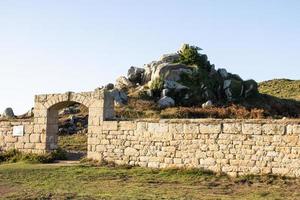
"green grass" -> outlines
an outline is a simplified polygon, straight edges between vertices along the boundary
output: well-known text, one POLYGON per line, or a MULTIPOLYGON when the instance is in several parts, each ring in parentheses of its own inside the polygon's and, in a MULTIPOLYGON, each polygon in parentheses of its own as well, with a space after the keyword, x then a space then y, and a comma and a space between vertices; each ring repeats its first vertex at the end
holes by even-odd
POLYGON ((86 152, 87 150, 87 135, 85 134, 75 134, 73 135, 63 135, 58 137, 58 146, 63 149, 67 151, 81 151, 86 152))
POLYGON ((3 163, 13 163, 23 161, 21 162, 34 163, 51 163, 58 159, 62 160, 66 159, 66 152, 59 148, 59 149, 56 150, 50 153, 41 154, 27 153, 22 152, 15 149, 13 149, 6 151, 0 152, 0 164, 3 163))
POLYGON ((259 83, 259 90, 261 93, 270 95, 275 96, 279 98, 292 99, 300 101, 300 80, 279 79, 275 79, 273 80, 266 81, 259 83))
POLYGON ((299 179, 291 179, 276 177, 262 177, 250 176, 238 178, 230 178, 224 175, 220 176, 214 175, 213 173, 194 169, 188 170, 168 169, 170 170, 154 170, 136 167, 132 168, 120 167, 96 166, 85 165, 71 166, 48 165, 16 163, 0 165, 0 199, 252 199, 300 199, 300 183, 299 179))

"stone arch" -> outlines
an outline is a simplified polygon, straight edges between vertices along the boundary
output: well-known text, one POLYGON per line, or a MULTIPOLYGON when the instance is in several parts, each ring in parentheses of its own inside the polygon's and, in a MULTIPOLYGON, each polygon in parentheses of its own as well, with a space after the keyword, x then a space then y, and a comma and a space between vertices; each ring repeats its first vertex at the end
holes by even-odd
POLYGON ((34 120, 34 134, 40 134, 42 144, 42 148, 46 151, 51 151, 57 148, 58 119, 58 111, 63 108, 68 106, 74 103, 79 103, 83 105, 88 108, 89 112, 88 127, 89 133, 93 133, 96 129, 93 127, 99 127, 104 119, 114 118, 114 101, 112 97, 109 93, 104 90, 97 89, 93 92, 77 93, 69 92, 62 94, 54 94, 38 95, 35 97, 34 120))
POLYGON ((78 93, 77 94, 75 93, 69 92, 62 95, 63 94, 61 94, 50 96, 44 104, 46 109, 50 109, 52 107, 58 106, 63 103, 74 102, 79 103, 87 107, 88 109, 93 103, 94 99, 90 97, 84 96, 82 94, 78 93))

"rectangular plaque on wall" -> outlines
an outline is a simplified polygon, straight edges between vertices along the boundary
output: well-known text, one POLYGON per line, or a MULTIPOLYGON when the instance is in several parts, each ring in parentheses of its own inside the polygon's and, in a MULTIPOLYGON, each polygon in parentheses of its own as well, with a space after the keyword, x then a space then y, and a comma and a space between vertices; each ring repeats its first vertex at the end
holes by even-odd
POLYGON ((20 125, 21 126, 14 126, 13 129, 13 136, 23 136, 24 134, 24 126, 20 125))

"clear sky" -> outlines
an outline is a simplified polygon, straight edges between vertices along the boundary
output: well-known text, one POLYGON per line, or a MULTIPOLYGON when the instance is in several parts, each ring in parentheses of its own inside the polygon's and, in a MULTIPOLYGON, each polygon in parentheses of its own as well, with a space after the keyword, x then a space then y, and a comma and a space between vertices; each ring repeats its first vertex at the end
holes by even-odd
POLYGON ((0 0, 0 111, 7 107, 12 107, 17 114, 22 114, 33 106, 34 94, 73 91, 89 91, 113 81, 120 75, 125 75, 130 66, 141 66, 159 58, 161 54, 175 52, 183 42, 201 47, 210 60, 218 68, 225 68, 229 71, 240 75, 245 79, 252 78, 259 81, 283 77, 293 79, 300 79, 300 1, 295 0, 179 0, 44 0, 0 0))

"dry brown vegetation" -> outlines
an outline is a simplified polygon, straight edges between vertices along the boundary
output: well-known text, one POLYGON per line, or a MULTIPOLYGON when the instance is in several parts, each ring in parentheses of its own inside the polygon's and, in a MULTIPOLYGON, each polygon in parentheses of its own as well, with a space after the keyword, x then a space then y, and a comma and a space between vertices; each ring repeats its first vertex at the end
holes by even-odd
POLYGON ((177 106, 172 108, 162 109, 158 108, 157 103, 141 94, 138 90, 131 89, 127 91, 129 98, 128 105, 121 107, 115 107, 117 118, 126 119, 151 118, 222 118, 252 119, 275 118, 281 118, 285 117, 290 118, 300 118, 300 102, 295 99, 284 99, 266 94, 259 94, 248 99, 242 100, 237 103, 218 102, 215 107, 209 108, 202 108, 200 101, 198 106, 186 107, 177 106))
POLYGON ((135 98, 130 98, 127 106, 123 107, 116 107, 116 114, 118 118, 134 119, 137 118, 228 118, 251 119, 257 119, 266 118, 265 113, 263 109, 252 108, 248 109, 245 107, 233 104, 231 105, 220 107, 205 108, 199 107, 176 107, 163 109, 159 109, 156 105, 154 101, 148 100, 143 100, 135 98))

